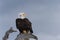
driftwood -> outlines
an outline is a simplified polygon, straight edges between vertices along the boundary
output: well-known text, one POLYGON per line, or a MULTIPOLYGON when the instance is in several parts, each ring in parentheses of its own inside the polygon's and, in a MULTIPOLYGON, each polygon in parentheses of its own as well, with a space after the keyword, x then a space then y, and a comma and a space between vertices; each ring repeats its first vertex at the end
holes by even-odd
POLYGON ((18 34, 17 38, 14 40, 29 40, 29 38, 34 38, 32 39, 38 40, 37 36, 36 36, 32 34, 18 34))
MULTIPOLYGON (((14 39, 17 40, 29 40, 29 38, 32 38, 38 40, 37 36, 36 36, 32 34, 18 34, 16 38, 14 39)), ((10 33, 17 32, 16 30, 13 30, 12 26, 7 32, 6 30, 5 36, 4 34, 3 40, 7 40, 9 37, 10 33)))
POLYGON ((9 37, 10 33, 17 32, 16 30, 13 30, 12 26, 7 32, 6 30, 5 36, 4 34, 3 40, 7 40, 9 37))

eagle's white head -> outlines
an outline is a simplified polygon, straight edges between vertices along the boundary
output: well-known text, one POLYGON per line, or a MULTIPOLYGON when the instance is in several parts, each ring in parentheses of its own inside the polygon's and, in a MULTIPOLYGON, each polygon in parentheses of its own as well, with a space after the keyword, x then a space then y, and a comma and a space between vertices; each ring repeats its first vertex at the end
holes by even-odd
POLYGON ((18 18, 24 19, 26 16, 27 15, 23 12, 24 13, 19 13, 18 16, 18 18))

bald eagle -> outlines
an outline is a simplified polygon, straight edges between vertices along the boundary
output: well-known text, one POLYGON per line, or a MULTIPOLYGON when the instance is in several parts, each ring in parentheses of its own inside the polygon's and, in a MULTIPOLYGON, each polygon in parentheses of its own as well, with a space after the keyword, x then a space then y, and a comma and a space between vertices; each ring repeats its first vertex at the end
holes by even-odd
POLYGON ((30 30, 30 33, 33 33, 32 27, 32 23, 24 16, 26 16, 25 13, 20 13, 18 18, 16 20, 16 27, 19 31, 20 33, 24 33, 25 30, 26 32, 27 34, 30 30))

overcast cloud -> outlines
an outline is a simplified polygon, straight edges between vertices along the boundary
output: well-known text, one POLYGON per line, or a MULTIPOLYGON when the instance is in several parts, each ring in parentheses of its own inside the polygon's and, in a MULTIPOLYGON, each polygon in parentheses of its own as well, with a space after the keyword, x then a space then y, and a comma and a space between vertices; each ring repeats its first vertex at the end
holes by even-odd
MULTIPOLYGON (((12 26, 15 30, 16 29, 15 22, 16 17, 17 18, 19 13, 21 12, 25 12, 27 14, 27 18, 32 22, 32 26, 33 28, 34 34, 38 36, 39 40, 60 40, 60 0, 0 0, 0 40, 2 40, 2 38, 7 30, 12 26)), ((9 40, 14 40, 14 39, 18 33, 19 32, 15 33, 12 33, 10 36, 9 40), (12 37, 12 35, 13 35, 13 36, 12 37)))

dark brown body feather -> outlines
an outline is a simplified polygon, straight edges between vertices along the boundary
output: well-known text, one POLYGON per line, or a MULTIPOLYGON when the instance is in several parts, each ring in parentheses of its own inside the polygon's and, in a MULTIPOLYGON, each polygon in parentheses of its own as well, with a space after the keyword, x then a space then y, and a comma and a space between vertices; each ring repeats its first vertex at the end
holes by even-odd
POLYGON ((16 20, 16 25, 17 29, 21 32, 19 33, 23 33, 23 30, 27 30, 25 31, 27 32, 31 31, 29 32, 33 33, 32 26, 31 27, 31 22, 26 18, 22 19, 18 18, 16 20))

